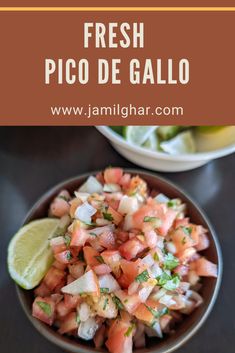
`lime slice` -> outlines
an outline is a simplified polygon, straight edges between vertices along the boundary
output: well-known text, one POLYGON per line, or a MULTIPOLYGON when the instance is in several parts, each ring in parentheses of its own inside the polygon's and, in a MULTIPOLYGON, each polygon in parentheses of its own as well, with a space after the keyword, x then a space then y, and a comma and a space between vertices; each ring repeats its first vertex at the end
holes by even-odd
POLYGON ((194 138, 191 131, 187 131, 179 134, 175 137, 170 140, 166 141, 160 143, 160 146, 163 151, 168 153, 172 155, 183 154, 188 153, 192 153, 196 152, 196 148, 194 138))
POLYGON ((153 132, 146 141, 143 145, 143 147, 144 147, 151 150, 158 150, 159 141, 158 140, 157 136, 155 132, 153 132))
POLYGON ((129 143, 138 145, 139 146, 140 146, 145 143, 150 136, 157 128, 157 126, 127 126, 125 127, 124 128, 124 137, 129 143))
POLYGON ((50 266, 53 260, 53 256, 52 251, 49 245, 49 240, 53 235, 58 227, 59 221, 58 219, 48 218, 33 221, 19 229, 19 230, 12 238, 8 247, 8 267, 10 275, 16 283, 25 289, 31 289, 38 285, 50 266))
POLYGON ((213 126, 209 127, 205 126, 206 127, 196 127, 195 130, 195 138, 197 149, 200 152, 206 152, 216 150, 225 147, 234 143, 235 143, 235 126, 213 126))

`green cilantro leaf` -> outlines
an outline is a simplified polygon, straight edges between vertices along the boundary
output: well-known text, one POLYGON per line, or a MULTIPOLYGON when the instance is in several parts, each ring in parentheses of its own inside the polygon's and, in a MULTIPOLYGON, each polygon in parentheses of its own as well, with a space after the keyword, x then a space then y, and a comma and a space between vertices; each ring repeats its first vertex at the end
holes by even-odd
POLYGON ((164 265, 164 269, 171 270, 172 270, 178 266, 179 264, 179 260, 170 253, 169 253, 165 256, 164 265))
POLYGON ((192 227, 181 227, 183 231, 186 235, 190 236, 192 232, 192 227))
POLYGON ((68 247, 69 247, 71 241, 71 237, 69 235, 65 235, 64 238, 64 242, 67 248, 68 247))
POLYGON ((154 227, 156 228, 161 226, 162 222, 160 218, 154 217, 145 216, 143 221, 145 222, 149 222, 153 223, 154 227))
POLYGON ((140 283, 145 282, 150 278, 149 274, 147 270, 144 270, 144 271, 137 276, 136 275, 135 281, 140 283))
POLYGON ((110 299, 106 298, 105 299, 103 307, 103 311, 104 309, 105 311, 108 304, 109 300, 110 299))
POLYGON ((66 258, 69 262, 73 257, 70 251, 67 251, 66 256, 66 258))
POLYGON ((169 311, 167 307, 165 307, 161 310, 157 311, 159 310, 156 310, 149 306, 145 304, 146 308, 150 311, 155 318, 158 319, 162 316, 168 313, 169 311))
POLYGON ((99 263, 104 264, 105 263, 103 257, 99 255, 100 256, 94 256, 97 260, 99 263))
POLYGON ((113 301, 116 305, 118 309, 123 310, 124 308, 123 304, 122 303, 118 297, 114 296, 112 298, 113 301))
POLYGON ((36 303, 40 308, 47 316, 51 316, 52 312, 51 305, 45 302, 41 301, 37 301, 36 303))
POLYGON ((107 212, 103 212, 103 215, 104 219, 105 219, 109 221, 113 221, 113 217, 112 214, 111 214, 107 212))
POLYGON ((125 333, 124 335, 127 337, 129 337, 132 333, 133 329, 135 328, 135 324, 133 322, 133 325, 132 323, 130 327, 129 325, 129 327, 125 333))
POLYGON ((101 287, 100 290, 101 293, 109 293, 109 288, 103 287, 101 287))

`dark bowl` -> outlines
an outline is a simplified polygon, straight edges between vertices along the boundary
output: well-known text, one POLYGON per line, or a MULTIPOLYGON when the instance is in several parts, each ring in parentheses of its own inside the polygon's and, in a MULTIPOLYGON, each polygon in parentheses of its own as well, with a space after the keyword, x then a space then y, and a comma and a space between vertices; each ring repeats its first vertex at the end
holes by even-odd
MULTIPOLYGON (((187 341, 203 324, 211 311, 216 299, 220 285, 222 273, 222 259, 220 247, 215 233, 205 214, 187 194, 169 181, 157 175, 137 170, 125 170, 132 174, 137 174, 145 180, 152 189, 157 189, 171 198, 180 198, 187 204, 190 217, 192 222, 202 225, 209 230, 210 247, 204 251, 204 255, 211 261, 218 264, 218 278, 204 278, 201 293, 204 299, 204 303, 189 316, 185 317, 183 321, 177 325, 174 335, 165 336, 162 340, 156 338, 148 339, 146 348, 135 350, 135 352, 164 353, 168 353, 174 351, 187 341)), ((58 334, 55 329, 44 324, 31 316, 31 309, 33 298, 33 291, 28 291, 16 286, 19 299, 24 311, 31 322, 38 331, 46 338, 66 351, 78 353, 107 352, 105 348, 97 350, 91 342, 87 342, 79 339, 71 338, 58 334)), ((44 194, 29 212, 23 224, 25 224, 32 220, 47 216, 48 207, 51 201, 61 189, 65 188, 72 192, 82 184, 91 173, 81 175, 65 181, 57 185, 44 194)))

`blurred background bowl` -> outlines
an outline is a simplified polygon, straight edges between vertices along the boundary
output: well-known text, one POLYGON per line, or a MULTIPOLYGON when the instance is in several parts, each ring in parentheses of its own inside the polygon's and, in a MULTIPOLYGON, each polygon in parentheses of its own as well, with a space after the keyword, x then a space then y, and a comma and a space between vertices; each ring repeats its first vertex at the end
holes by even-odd
MULTIPOLYGON (((134 353, 169 353, 174 351, 187 341, 203 324, 211 311, 216 299, 219 290, 222 274, 222 258, 219 244, 214 231, 206 216, 203 212, 187 194, 172 183, 163 178, 153 174, 139 170, 124 170, 133 175, 137 174, 147 182, 150 189, 154 189, 159 191, 171 198, 180 198, 183 202, 187 204, 188 213, 192 222, 201 225, 208 230, 208 235, 210 242, 210 247, 201 253, 211 261, 218 264, 218 278, 203 278, 202 283, 202 288, 200 292, 204 300, 203 304, 194 311, 181 322, 177 326, 174 334, 166 336, 162 339, 154 338, 148 339, 146 348, 142 349, 134 350, 134 353)), ((16 285, 18 297, 26 315, 37 330, 46 338, 64 350, 69 352, 80 353, 107 353, 106 348, 96 349, 91 342, 60 335, 55 328, 51 327, 36 319, 32 315, 32 304, 34 297, 32 290, 25 290, 16 285)), ((84 182, 91 173, 89 173, 65 181, 48 190, 31 209, 26 217, 24 224, 36 219, 47 217, 49 206, 53 199, 62 189, 66 189, 72 193, 75 190, 84 182)), ((93 175, 98 172, 94 172, 93 175)))
POLYGON ((214 159, 222 157, 235 152, 235 133, 234 136, 234 143, 228 145, 222 148, 211 151, 205 152, 198 152, 190 154, 170 155, 166 153, 150 150, 141 146, 133 145, 128 142, 122 137, 115 132, 107 126, 95 126, 110 142, 116 150, 130 161, 142 167, 147 168, 153 170, 165 172, 177 172, 189 170, 199 167, 205 164, 214 159))

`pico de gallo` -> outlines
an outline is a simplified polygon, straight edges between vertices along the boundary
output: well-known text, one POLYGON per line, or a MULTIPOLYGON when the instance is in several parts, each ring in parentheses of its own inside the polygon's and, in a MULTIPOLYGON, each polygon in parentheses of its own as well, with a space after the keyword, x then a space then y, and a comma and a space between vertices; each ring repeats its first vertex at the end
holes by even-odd
POLYGON ((78 337, 84 340, 93 340, 95 347, 99 348, 105 345, 110 353, 131 353, 134 348, 146 347, 146 337, 161 337, 174 331, 176 324, 202 304, 203 300, 200 294, 202 276, 217 277, 217 266, 199 253, 209 247, 209 239, 205 228, 190 221, 185 204, 179 199, 171 199, 157 190, 150 190, 146 182, 137 175, 133 176, 118 168, 110 168, 95 176, 90 176, 81 187, 72 194, 62 189, 50 205, 49 216, 60 218, 60 225, 55 235, 49 240, 54 256, 54 262, 39 285, 34 291, 35 297, 32 308, 32 315, 47 324, 55 327, 61 335, 78 337))

